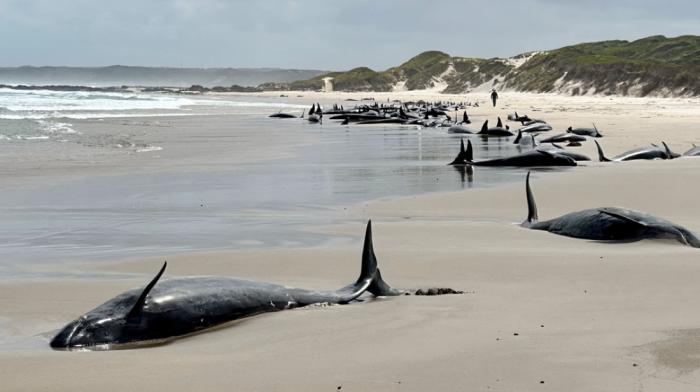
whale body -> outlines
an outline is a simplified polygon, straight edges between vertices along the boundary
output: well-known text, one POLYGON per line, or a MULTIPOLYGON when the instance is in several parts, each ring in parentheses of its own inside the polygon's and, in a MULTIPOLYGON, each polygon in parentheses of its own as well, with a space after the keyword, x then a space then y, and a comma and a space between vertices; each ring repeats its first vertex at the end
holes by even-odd
POLYGON ((367 291, 378 296, 392 296, 402 294, 382 281, 373 249, 370 220, 367 226, 363 250, 361 274, 356 282, 336 291, 323 292, 300 289, 274 284, 243 279, 215 276, 182 277, 159 281, 167 265, 167 261, 158 274, 147 286, 127 291, 115 297, 66 325, 50 342, 52 348, 68 348, 129 343, 176 337, 207 329, 227 322, 266 313, 321 303, 344 304, 354 300, 367 291))

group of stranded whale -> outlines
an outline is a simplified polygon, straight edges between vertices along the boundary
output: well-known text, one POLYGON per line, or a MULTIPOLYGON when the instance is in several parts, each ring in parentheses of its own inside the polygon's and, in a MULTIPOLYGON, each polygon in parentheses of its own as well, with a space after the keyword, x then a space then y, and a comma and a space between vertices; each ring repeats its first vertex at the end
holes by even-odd
MULTIPOLYGON (((236 278, 209 276, 185 277, 160 280, 166 269, 167 261, 149 285, 124 292, 71 322, 58 332, 50 342, 51 347, 59 349, 148 342, 185 336, 232 321, 266 313, 319 304, 348 304, 364 295, 397 296, 404 293, 388 285, 382 278, 374 251, 371 221, 366 226, 360 275, 355 282, 336 291, 314 291, 236 278)), ((540 140, 535 135, 552 129, 546 122, 515 114, 508 119, 524 125, 515 134, 499 120, 496 127, 489 128, 487 119, 480 132, 472 132, 464 125, 471 123, 465 111, 459 123, 445 114, 448 109, 461 110, 464 105, 455 103, 428 103, 422 102, 387 106, 364 105, 348 111, 337 105, 325 114, 334 114, 345 122, 386 123, 392 119, 403 124, 409 121, 432 126, 442 126, 452 120, 451 133, 473 134, 485 137, 517 136, 514 143, 523 146, 532 146, 532 150, 514 156, 487 160, 474 160, 472 143, 468 139, 466 148, 462 139, 459 154, 449 165, 538 167, 547 166, 576 166, 578 161, 591 161, 587 156, 561 148, 555 142, 581 143, 587 137, 599 138, 603 136, 596 128, 569 128, 565 134, 540 140), (430 123, 432 115, 446 117, 437 125, 430 123), (552 147, 537 147, 550 142, 552 147)), ((686 228, 649 214, 620 207, 603 207, 574 212, 546 221, 539 221, 538 211, 530 185, 530 171, 526 178, 527 219, 520 225, 526 229, 539 230, 575 238, 600 241, 636 241, 645 239, 672 238, 685 245, 700 249, 700 237, 686 228)), ((617 162, 641 159, 673 159, 681 156, 671 151, 667 145, 638 148, 608 159, 596 140, 600 162, 617 162)), ((320 105, 314 105, 305 120, 322 123, 324 113, 320 105)), ((683 156, 700 156, 700 147, 693 145, 683 156)), ((283 113, 278 113, 269 117, 282 118, 300 118, 283 113)))
POLYGON ((426 102, 421 100, 416 102, 402 102, 396 101, 385 105, 380 103, 357 105, 353 108, 346 109, 341 105, 334 104, 331 110, 326 110, 319 104, 313 104, 308 113, 304 110, 300 116, 279 112, 268 117, 285 119, 294 118, 300 118, 312 123, 322 123, 323 115, 330 116, 329 120, 338 120, 343 125, 363 125, 384 124, 415 125, 434 128, 462 126, 471 123, 465 110, 460 120, 459 115, 450 116, 448 112, 463 110, 468 107, 474 107, 470 103, 456 102, 426 102))

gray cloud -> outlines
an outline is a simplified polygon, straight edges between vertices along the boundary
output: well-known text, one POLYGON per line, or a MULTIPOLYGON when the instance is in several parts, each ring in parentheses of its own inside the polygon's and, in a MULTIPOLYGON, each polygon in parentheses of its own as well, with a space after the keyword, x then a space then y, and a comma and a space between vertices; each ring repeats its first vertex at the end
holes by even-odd
POLYGON ((672 0, 620 0, 612 1, 532 0, 469 1, 354 0, 350 2, 311 0, 280 1, 271 0, 0 0, 0 32, 2 36, 0 66, 41 65, 91 66, 116 64, 131 65, 166 66, 213 67, 272 67, 341 70, 363 65, 380 70, 396 65, 423 51, 438 50, 464 57, 503 57, 534 50, 545 50, 578 43, 614 39, 631 40, 658 34, 673 36, 698 33, 700 2, 672 0))

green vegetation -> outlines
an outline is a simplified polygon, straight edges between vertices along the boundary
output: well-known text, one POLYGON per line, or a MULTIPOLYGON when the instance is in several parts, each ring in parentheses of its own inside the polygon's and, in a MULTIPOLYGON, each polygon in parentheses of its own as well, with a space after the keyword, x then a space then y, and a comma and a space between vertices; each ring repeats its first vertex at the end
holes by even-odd
POLYGON ((501 59, 490 59, 454 58, 453 62, 456 72, 451 76, 446 79, 448 86, 443 92, 457 94, 465 92, 472 88, 488 82, 502 75, 505 75, 514 69, 514 66, 501 59))
POLYGON ((334 90, 347 91, 391 91, 394 80, 392 77, 383 73, 378 73, 366 67, 360 67, 335 76, 327 75, 333 77, 332 81, 334 90))
MULTIPOLYGON (((650 93, 700 95, 700 36, 685 36, 670 38, 654 36, 631 42, 618 40, 579 44, 537 54, 527 53, 516 56, 511 59, 526 61, 517 69, 510 60, 502 59, 480 59, 452 57, 445 53, 437 51, 424 52, 397 67, 381 72, 362 67, 345 72, 334 72, 285 85, 275 84, 269 87, 299 90, 316 90, 324 88, 324 78, 331 77, 334 89, 340 91, 391 91, 394 85, 403 82, 408 90, 419 90, 434 87, 436 81, 448 83, 444 93, 464 93, 471 89, 497 79, 502 87, 519 91, 548 92, 554 91, 559 85, 578 84, 571 93, 576 95, 594 91, 598 93, 646 95, 650 93), (451 65, 455 71, 446 74, 451 65)), ((264 84, 259 87, 267 90, 264 84)))

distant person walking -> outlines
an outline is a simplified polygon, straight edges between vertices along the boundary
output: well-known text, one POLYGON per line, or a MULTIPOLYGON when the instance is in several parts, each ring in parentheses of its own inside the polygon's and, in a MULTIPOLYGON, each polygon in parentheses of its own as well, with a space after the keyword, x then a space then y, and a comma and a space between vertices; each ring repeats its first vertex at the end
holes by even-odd
POLYGON ((498 99, 498 95, 495 89, 493 91, 492 89, 491 97, 493 104, 494 107, 496 107, 497 99, 498 99))

